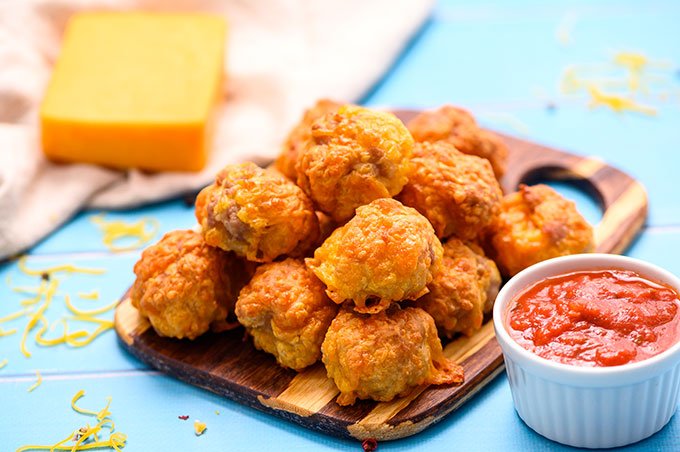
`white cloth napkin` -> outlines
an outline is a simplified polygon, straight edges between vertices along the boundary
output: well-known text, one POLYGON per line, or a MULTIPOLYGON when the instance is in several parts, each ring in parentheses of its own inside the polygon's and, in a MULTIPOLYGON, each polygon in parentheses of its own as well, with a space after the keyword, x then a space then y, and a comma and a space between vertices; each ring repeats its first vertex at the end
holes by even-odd
POLYGON ((30 247, 84 207, 123 208, 168 198, 207 185, 224 164, 248 160, 264 163, 275 157, 288 130, 300 117, 304 109, 323 96, 344 101, 356 101, 380 78, 425 20, 433 0, 22 0, 14 2, 0 2, 0 259, 30 247), (39 148, 38 108, 54 62, 58 56, 61 36, 72 13, 86 10, 200 11, 224 15, 229 23, 226 63, 227 81, 224 101, 220 109, 213 150, 206 169, 199 173, 172 173, 148 174, 137 171, 114 171, 91 165, 57 165, 45 160, 39 148))

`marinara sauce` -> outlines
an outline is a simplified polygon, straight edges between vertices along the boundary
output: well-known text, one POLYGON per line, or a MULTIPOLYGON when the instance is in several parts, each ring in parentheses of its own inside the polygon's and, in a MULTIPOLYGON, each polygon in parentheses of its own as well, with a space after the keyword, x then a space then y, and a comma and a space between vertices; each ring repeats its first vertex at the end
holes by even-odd
POLYGON ((670 287, 647 279, 632 271, 616 270, 581 271, 545 279, 527 288, 513 299, 507 319, 509 333, 522 347, 544 358, 562 363, 588 367, 599 366, 615 366, 643 360, 658 354, 675 344, 680 337, 679 294, 670 287))

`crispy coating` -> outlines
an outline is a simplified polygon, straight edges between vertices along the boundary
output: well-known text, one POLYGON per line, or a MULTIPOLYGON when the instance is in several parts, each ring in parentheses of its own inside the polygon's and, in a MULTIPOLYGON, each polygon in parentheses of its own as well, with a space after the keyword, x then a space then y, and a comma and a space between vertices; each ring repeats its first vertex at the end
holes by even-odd
POLYGON ((423 112, 416 116, 408 123, 408 127, 416 142, 428 142, 444 141, 451 144, 462 153, 478 156, 489 160, 495 175, 498 179, 504 174, 508 152, 507 148, 500 138, 494 134, 479 128, 473 116, 468 112, 462 109, 447 105, 436 110, 423 112))
POLYGON ((264 170, 252 163, 248 162, 237 165, 228 165, 217 174, 215 183, 202 190, 196 200, 196 215, 206 242, 210 245, 233 251, 251 261, 262 262, 270 262, 282 255, 303 256, 316 241, 319 233, 319 224, 310 199, 293 183, 277 172, 264 170))
POLYGON ((238 288, 237 276, 239 263, 238 259, 231 254, 207 245, 199 233, 189 230, 168 232, 158 243, 147 248, 133 268, 136 278, 130 295, 133 306, 137 308, 141 315, 148 318, 155 331, 161 336, 194 339, 207 331, 213 325, 223 323, 233 308, 238 288))
POLYGON ((264 264, 259 267, 249 284, 242 289, 236 303, 236 314, 240 323, 244 325, 252 337, 257 348, 274 355, 281 366, 299 370, 317 362, 321 355, 321 345, 331 322, 339 309, 325 294, 325 286, 307 269, 302 261, 289 258, 284 261, 264 264))
POLYGON ((565 199, 550 187, 541 184, 533 186, 521 185, 519 191, 508 195, 502 201, 500 213, 492 229, 491 242, 495 255, 495 260, 502 272, 510 276, 535 263, 554 257, 593 251, 594 245, 593 229, 577 210, 573 202, 565 199))
POLYGON ((298 185, 309 195, 319 208, 339 222, 344 222, 353 216, 356 208, 379 198, 388 198, 397 194, 407 181, 409 162, 413 147, 413 139, 404 125, 393 114, 347 105, 342 107, 335 113, 328 114, 315 122, 312 128, 312 142, 299 151, 296 169, 298 185))
POLYGON ((341 393, 336 400, 339 405, 352 405, 357 398, 381 401, 389 401, 398 396, 404 396, 414 387, 424 384, 442 384, 461 383, 463 379, 463 369, 444 356, 433 319, 420 308, 399 308, 395 305, 392 309, 373 315, 359 314, 344 308, 332 322, 322 346, 322 358, 327 370, 328 377, 333 379, 341 393))
POLYGON ((297 178, 297 173, 295 167, 298 155, 301 149, 305 147, 312 139, 312 124, 317 120, 327 114, 337 111, 343 104, 327 99, 321 99, 311 108, 306 111, 298 124, 292 129, 282 147, 281 153, 275 162, 275 168, 294 182, 297 178))
POLYGON ((352 299, 358 312, 374 313, 388 308, 392 301, 418 298, 427 292, 426 286, 439 269, 442 256, 442 247, 427 219, 411 208, 406 207, 394 199, 383 197, 357 209, 356 216, 343 226, 335 230, 327 240, 314 252, 314 258, 306 260, 308 267, 326 284, 329 297, 338 304, 352 299))
POLYGON ((494 262, 484 256, 480 249, 473 245, 468 246, 457 238, 451 238, 443 245, 444 251, 442 267, 428 286, 430 292, 417 300, 416 304, 432 316, 440 333, 450 338, 458 332, 470 336, 481 328, 484 314, 490 312, 501 283, 499 272, 494 262))
POLYGON ((439 238, 445 238, 452 235, 468 240, 473 240, 487 227, 491 224, 498 212, 502 195, 501 189, 493 174, 489 162, 479 157, 460 153, 449 142, 416 143, 411 163, 412 167, 408 182, 398 197, 405 205, 413 207, 430 220, 439 238))

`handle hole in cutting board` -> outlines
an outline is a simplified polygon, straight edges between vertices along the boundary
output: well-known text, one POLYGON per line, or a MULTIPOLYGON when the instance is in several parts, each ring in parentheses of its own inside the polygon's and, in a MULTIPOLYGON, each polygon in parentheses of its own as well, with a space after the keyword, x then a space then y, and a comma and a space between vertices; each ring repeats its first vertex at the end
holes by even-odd
POLYGON ((567 199, 575 202, 578 210, 591 225, 595 226, 601 221, 604 211, 604 199, 595 186, 587 179, 579 177, 560 168, 541 168, 537 170, 531 171, 522 177, 521 183, 529 185, 541 184, 545 184, 550 186, 567 199))

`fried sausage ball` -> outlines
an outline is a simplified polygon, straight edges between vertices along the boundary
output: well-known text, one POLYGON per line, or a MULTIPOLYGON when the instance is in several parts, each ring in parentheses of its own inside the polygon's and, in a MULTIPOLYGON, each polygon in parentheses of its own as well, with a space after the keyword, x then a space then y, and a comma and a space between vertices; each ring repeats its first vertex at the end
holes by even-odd
POLYGON ((374 313, 388 308, 392 301, 418 298, 427 292, 426 286, 439 269, 442 256, 442 247, 429 222, 414 209, 406 207, 394 199, 381 198, 357 209, 356 216, 343 226, 335 230, 327 240, 316 250, 312 259, 307 259, 307 265, 326 286, 329 297, 338 304, 352 299, 358 312, 374 313))
POLYGON ((194 339, 207 331, 211 326, 225 321, 228 314, 233 308, 237 293, 237 282, 232 280, 238 261, 234 255, 207 245, 199 233, 189 230, 169 232, 156 244, 144 250, 140 259, 133 268, 136 278, 130 294, 133 306, 138 309, 141 315, 148 318, 155 331, 161 336, 194 339))
POLYGON ((215 183, 202 190, 196 199, 196 217, 201 226, 205 241, 210 245, 233 251, 249 260, 259 262, 270 262, 282 255, 303 256, 317 239, 319 232, 319 224, 311 200, 293 183, 280 174, 260 168, 252 163, 248 162, 237 165, 228 165, 217 174, 215 183))
POLYGON ((456 333, 462 333, 469 336, 481 328, 484 314, 490 312, 501 282, 499 271, 493 261, 485 257, 477 247, 473 249, 456 238, 451 238, 443 245, 444 251, 442 267, 428 286, 430 292, 416 301, 416 305, 431 314, 440 333, 450 338, 456 333))
POLYGON ((550 187, 541 184, 533 186, 521 185, 518 192, 507 195, 502 201, 500 213, 491 231, 491 244, 495 254, 495 260, 503 272, 510 276, 535 263, 554 257, 593 251, 594 245, 593 229, 577 210, 573 202, 565 199, 550 187))
POLYGON ((236 314, 240 323, 244 325, 252 337, 257 348, 274 355, 281 366, 299 370, 317 362, 321 355, 321 346, 330 323, 337 314, 338 307, 326 297, 324 285, 307 269, 302 261, 289 258, 283 261, 260 265, 250 283, 241 290, 236 305, 236 314))
POLYGON ((327 114, 312 125, 312 141, 299 152, 296 169, 298 185, 308 194, 321 210, 332 216, 337 222, 344 222, 353 216, 356 208, 379 198, 388 198, 397 194, 406 183, 410 157, 413 149, 413 139, 404 125, 393 114, 347 105, 342 107, 335 113, 327 114))
POLYGON ((416 142, 430 142, 443 141, 451 144, 462 153, 478 156, 489 160, 495 175, 498 179, 504 174, 508 152, 507 148, 501 139, 492 133, 479 128, 473 116, 465 110, 448 105, 435 110, 422 112, 408 123, 408 127, 416 142))
POLYGON ((333 379, 341 393, 336 400, 339 405, 352 405, 357 398, 379 401, 389 401, 398 396, 404 396, 415 387, 424 384, 442 384, 461 383, 463 379, 463 369, 444 356, 433 318, 420 308, 400 308, 395 305, 390 309, 374 315, 359 314, 344 308, 332 322, 322 346, 322 357, 329 378, 333 379))
POLYGON ((479 157, 460 153, 450 143, 442 142, 417 143, 414 150, 408 182, 398 197, 404 204, 414 208, 430 220, 439 238, 444 238, 454 234, 462 239, 473 240, 487 227, 491 224, 498 212, 502 195, 501 189, 493 174, 489 162, 479 157))
POLYGON ((281 153, 275 162, 276 169, 290 179, 296 182, 297 174, 295 167, 298 155, 301 149, 307 145, 311 140, 312 136, 312 124, 318 119, 329 113, 337 111, 342 104, 326 99, 321 99, 311 108, 306 110, 300 122, 292 129, 282 147, 281 153))

